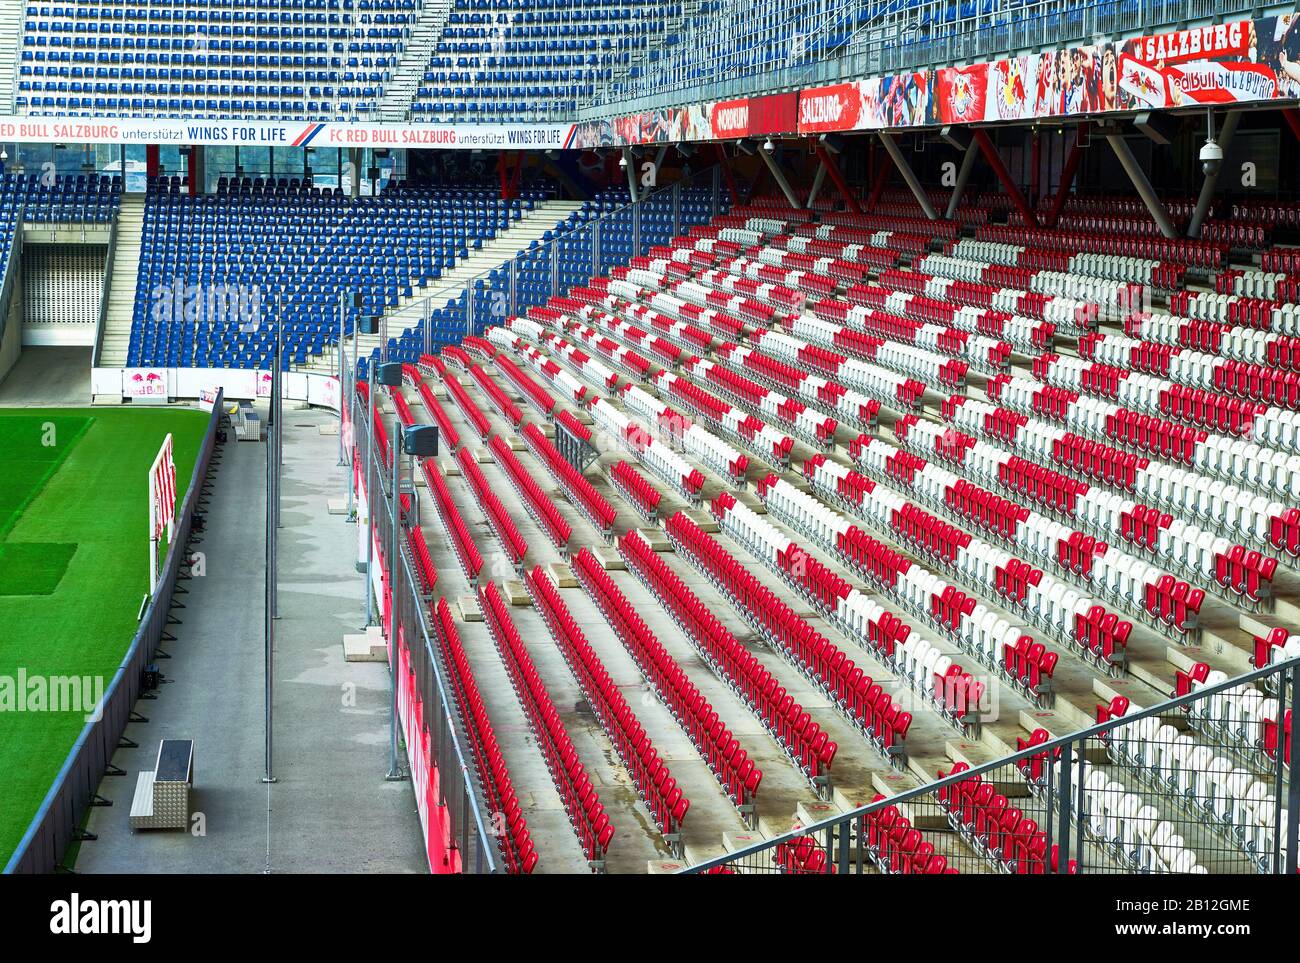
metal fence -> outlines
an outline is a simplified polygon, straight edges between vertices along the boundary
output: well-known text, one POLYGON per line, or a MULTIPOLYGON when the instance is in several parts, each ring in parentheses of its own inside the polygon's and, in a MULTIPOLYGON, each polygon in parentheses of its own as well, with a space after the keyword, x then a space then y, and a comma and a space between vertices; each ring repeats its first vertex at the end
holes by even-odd
POLYGON ((0 344, 2 344, 8 320, 9 310, 20 277, 23 248, 23 211, 21 207, 14 215, 12 227, 13 232, 3 277, 0 277, 0 344))
MULTIPOLYGON (((693 225, 706 223, 729 209, 730 199, 724 188, 721 169, 715 165, 693 173, 546 240, 466 280, 462 286, 420 299, 420 321, 408 326, 406 332, 423 325, 422 352, 433 354, 441 343, 458 343, 465 334, 481 334, 484 328, 504 320, 607 271, 688 230, 693 225), (696 197, 704 197, 703 206, 692 203, 696 197)), ((385 314, 381 334, 380 360, 387 360, 389 317, 385 314)), ((347 345, 340 347, 346 360, 347 345)), ((397 341, 406 334, 398 331, 397 341)))
POLYGON ((71 842, 82 832, 81 827, 91 807, 99 803, 98 788, 105 775, 124 775, 111 764, 114 752, 123 745, 123 735, 143 686, 143 669, 152 662, 166 633, 172 596, 183 564, 188 562, 188 545, 194 516, 214 450, 216 432, 222 413, 223 395, 219 392, 197 457, 191 480, 176 519, 175 536, 162 567, 158 588, 145 611, 134 639, 104 692, 97 718, 88 720, 23 837, 5 867, 5 873, 50 873, 59 867, 71 842))
POLYGON ((667 106, 783 91, 923 68, 967 63, 1023 51, 1114 38, 1204 20, 1257 15, 1267 8, 1291 13, 1294 4, 1252 5, 1239 0, 1100 0, 1063 4, 1058 0, 923 0, 909 4, 882 0, 766 0, 756 5, 745 0, 725 0, 708 15, 691 18, 672 44, 659 39, 658 55, 643 69, 600 87, 579 105, 578 118, 587 120, 667 106))
POLYGON ((523 313, 530 306, 545 304, 547 300, 648 252, 651 247, 666 243, 698 224, 705 224, 727 210, 728 201, 723 197, 721 169, 715 166, 685 177, 522 252, 499 266, 468 280, 466 303, 466 333, 479 334, 488 325, 501 323, 505 318, 523 313), (682 203, 692 193, 707 194, 707 203, 702 206, 682 203))
MULTIPOLYGON (((444 836, 450 849, 447 866, 466 873, 494 873, 503 871, 495 835, 489 828, 505 824, 481 803, 477 773, 468 763, 460 728, 460 711, 445 682, 437 645, 432 637, 432 610, 416 576, 405 535, 411 525, 419 525, 418 501, 408 480, 410 464, 399 465, 403 478, 399 483, 400 492, 411 494, 411 511, 400 516, 396 578, 387 577, 394 570, 389 560, 394 506, 391 466, 373 439, 373 422, 367 411, 361 409, 353 383, 348 390, 356 461, 364 475, 370 522, 380 550, 374 561, 392 588, 389 620, 392 684, 404 692, 413 692, 422 709, 413 716, 423 724, 421 745, 407 746, 408 756, 428 748, 430 790, 426 829, 431 843, 444 836), (401 669, 404 650, 406 667, 401 669)), ((389 445, 394 444, 396 417, 389 429, 389 445)), ((407 706, 408 720, 415 706, 407 706)))
POLYGON ((100 306, 96 322, 94 343, 91 362, 92 368, 100 367, 104 334, 110 302, 110 292, 118 234, 119 221, 115 216, 109 227, 109 235, 106 247, 104 274, 101 285, 99 302, 100 306))
POLYGON ((1136 707, 1081 732, 1055 739, 1036 732, 1016 754, 976 767, 956 766, 936 781, 686 869, 688 873, 900 874, 971 873, 1034 874, 1234 873, 1296 874, 1299 789, 1290 772, 1290 723, 1300 692, 1300 658, 1252 672, 1139 711, 1136 707))

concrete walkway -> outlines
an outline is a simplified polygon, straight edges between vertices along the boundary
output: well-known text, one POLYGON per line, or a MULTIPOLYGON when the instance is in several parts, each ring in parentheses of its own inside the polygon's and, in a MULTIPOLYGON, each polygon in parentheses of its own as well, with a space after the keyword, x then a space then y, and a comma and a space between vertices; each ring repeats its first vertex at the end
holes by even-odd
POLYGON ((15 365, 0 383, 0 407, 33 407, 75 405, 88 406, 91 402, 91 349, 83 347, 24 347, 15 365))
POLYGON ((356 527, 326 512, 326 499, 344 493, 344 469, 337 467, 337 436, 321 436, 319 426, 337 419, 321 411, 286 411, 284 482, 279 566, 280 594, 275 663, 275 785, 264 785, 263 630, 265 446, 229 440, 212 477, 214 490, 202 544, 206 574, 185 583, 176 642, 163 644, 173 658, 158 663, 168 680, 155 700, 136 707, 150 721, 128 725, 127 734, 140 748, 119 750, 113 759, 128 775, 103 779, 99 792, 115 805, 93 809, 88 829, 100 839, 82 844, 76 869, 86 873, 407 872, 428 871, 410 782, 385 783, 388 758, 388 673, 384 663, 344 663, 340 638, 361 625, 364 582, 355 572, 356 527), (126 822, 138 771, 152 767, 160 738, 195 739, 194 809, 203 814, 205 836, 176 831, 131 833, 126 822))

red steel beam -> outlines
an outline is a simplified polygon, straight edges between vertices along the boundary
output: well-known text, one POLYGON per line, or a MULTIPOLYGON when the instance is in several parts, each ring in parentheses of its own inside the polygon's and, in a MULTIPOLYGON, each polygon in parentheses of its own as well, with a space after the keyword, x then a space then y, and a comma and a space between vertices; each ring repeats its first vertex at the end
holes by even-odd
POLYGON ((719 166, 721 170, 732 199, 733 204, 739 204, 739 196, 723 145, 715 142, 714 146, 719 166))
POLYGON ((1057 223, 1061 212, 1073 183, 1082 155, 1081 141, 1088 128, 1087 124, 1081 124, 1076 128, 1075 139, 1063 165, 1060 183, 1050 212, 1048 216, 1047 225, 1053 228, 1057 223))
POLYGON ((866 208, 868 212, 873 212, 886 185, 892 168, 892 161, 886 152, 883 158, 878 154, 875 155, 876 167, 876 175, 871 192, 868 198, 866 208))
POLYGON ((841 194, 852 213, 860 214, 863 212, 857 200, 832 157, 821 144, 817 143, 815 147, 816 154, 825 168, 832 181, 841 194))
POLYGON ((981 128, 975 128, 973 134, 987 161, 1015 206, 1030 227, 1038 227, 1037 217, 1011 176, 992 141, 985 130, 981 128))
POLYGON ((1296 138, 1300 141, 1300 112, 1296 109, 1293 108, 1289 109, 1283 109, 1282 114, 1284 119, 1296 138))

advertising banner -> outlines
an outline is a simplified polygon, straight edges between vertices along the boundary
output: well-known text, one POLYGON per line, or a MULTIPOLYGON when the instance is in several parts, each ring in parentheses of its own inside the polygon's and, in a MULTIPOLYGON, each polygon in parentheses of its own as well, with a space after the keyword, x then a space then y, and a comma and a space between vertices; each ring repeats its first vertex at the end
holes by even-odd
POLYGON ((790 124, 777 118, 792 110, 798 135, 938 125, 1013 121, 1300 98, 1300 13, 1255 18, 1116 41, 1107 40, 973 64, 921 70, 819 86, 793 93, 672 108, 577 125, 572 146, 589 147, 694 140, 724 140, 791 132, 790 124))
POLYGON ((569 147, 575 127, 571 124, 412 124, 237 121, 47 117, 0 115, 0 141, 25 143, 205 145, 311 147, 359 147, 542 150, 569 147))
POLYGON ((122 396, 134 399, 167 399, 168 395, 166 370, 157 368, 127 368, 123 370, 122 385, 122 396))
POLYGON ((1295 14, 1236 21, 1115 42, 1105 41, 962 67, 939 68, 935 73, 935 94, 930 122, 937 124, 1007 121, 1250 102, 1300 96, 1300 31, 1295 14))
POLYGON ((807 90, 800 93, 798 133, 806 134, 916 126, 925 124, 930 109, 931 77, 930 71, 922 70, 807 90))
POLYGON ((711 105, 711 131, 714 137, 720 139, 734 139, 750 135, 750 101, 745 99, 718 102, 711 105))
POLYGON ((748 104, 749 133, 754 136, 778 134, 789 134, 797 131, 798 117, 798 94, 793 92, 750 98, 748 104))

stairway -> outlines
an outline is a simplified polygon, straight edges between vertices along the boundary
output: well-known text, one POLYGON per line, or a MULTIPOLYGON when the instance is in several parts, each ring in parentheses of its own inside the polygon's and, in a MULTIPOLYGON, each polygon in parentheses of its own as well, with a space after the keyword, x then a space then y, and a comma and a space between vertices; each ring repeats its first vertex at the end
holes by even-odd
POLYGON ((0 0, 0 114, 12 114, 14 106, 14 86, 18 49, 21 39, 22 16, 25 5, 17 0, 0 0))
POLYGON ((420 15, 406 43, 398 66, 390 81, 386 84, 379 108, 380 120, 384 122, 407 123, 410 106, 427 67, 436 43, 441 37, 452 6, 451 0, 425 0, 420 15))
MULTIPOLYGON (((582 202, 554 201, 538 201, 533 211, 524 211, 522 218, 507 231, 499 234, 465 259, 458 261, 454 269, 427 286, 415 288, 411 297, 404 299, 386 315, 389 338, 399 338, 404 330, 416 327, 423 320, 425 300, 430 297, 437 308, 463 291, 472 279, 497 267, 528 247, 531 242, 539 239, 572 212, 581 208, 582 202)), ((338 359, 334 346, 328 346, 321 356, 312 358, 297 369, 320 374, 335 374, 338 369, 338 359)), ((358 338, 358 357, 368 358, 380 345, 380 336, 360 334, 358 338)))
POLYGON ((145 194, 122 194, 108 290, 108 307, 105 317, 99 365, 103 367, 121 367, 126 364, 133 318, 141 246, 145 201, 145 194))

